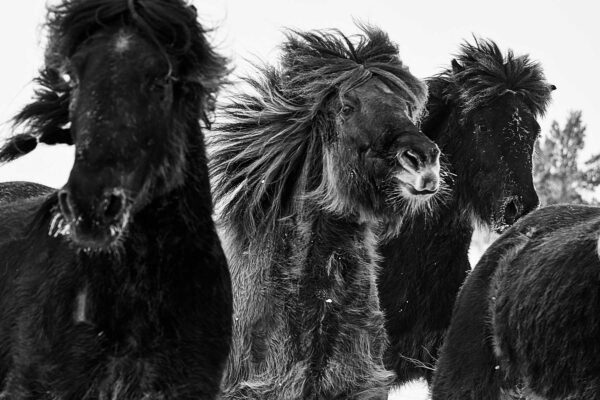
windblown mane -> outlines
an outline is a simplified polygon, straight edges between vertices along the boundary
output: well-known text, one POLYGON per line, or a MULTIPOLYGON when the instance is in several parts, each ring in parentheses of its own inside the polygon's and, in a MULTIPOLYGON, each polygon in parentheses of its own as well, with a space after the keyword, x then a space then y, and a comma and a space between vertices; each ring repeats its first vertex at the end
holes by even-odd
POLYGON ((413 76, 399 58, 398 48, 382 30, 371 27, 361 27, 364 34, 351 39, 338 31, 287 32, 287 40, 283 45, 280 67, 265 66, 257 70, 258 77, 244 79, 255 93, 237 93, 232 96, 232 103, 225 107, 223 119, 227 121, 209 139, 212 148, 210 165, 215 197, 222 212, 221 216, 228 225, 240 230, 246 238, 274 231, 278 220, 292 216, 298 211, 298 198, 313 198, 321 208, 339 211, 339 204, 335 204, 333 184, 327 181, 326 168, 335 168, 324 164, 323 145, 335 139, 333 116, 327 114, 327 105, 333 98, 365 82, 375 76, 402 95, 412 109, 415 120, 420 117, 427 97, 425 85, 413 76))
POLYGON ((185 98, 185 103, 194 105, 194 111, 208 126, 209 118, 207 113, 213 110, 216 93, 226 74, 226 60, 215 53, 205 37, 206 32, 197 21, 196 9, 181 0, 66 0, 61 5, 49 9, 48 22, 48 44, 44 66, 35 80, 39 87, 35 92, 34 101, 23 108, 14 118, 15 127, 24 126, 26 132, 17 134, 9 139, 0 150, 0 162, 10 161, 34 150, 38 143, 55 144, 59 143, 72 144, 69 122, 69 103, 71 88, 65 74, 66 60, 97 31, 123 27, 134 28, 151 40, 164 55, 173 70, 170 58, 177 58, 178 76, 172 76, 170 72, 165 78, 173 80, 185 98))
POLYGON ((494 41, 474 38, 474 45, 466 42, 461 45, 461 51, 454 60, 459 64, 457 68, 449 68, 440 74, 428 80, 428 84, 430 88, 430 104, 428 104, 428 114, 434 118, 449 104, 459 107, 463 118, 475 110, 508 93, 513 93, 521 97, 525 103, 535 115, 543 115, 550 101, 550 94, 554 87, 547 82, 540 64, 530 60, 528 55, 515 56, 510 49, 504 56, 494 41))

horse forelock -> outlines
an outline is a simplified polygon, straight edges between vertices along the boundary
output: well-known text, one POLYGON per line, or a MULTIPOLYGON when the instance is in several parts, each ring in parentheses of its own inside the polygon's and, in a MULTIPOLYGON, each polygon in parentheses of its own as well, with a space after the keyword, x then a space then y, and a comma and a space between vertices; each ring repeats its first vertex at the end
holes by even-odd
POLYGON ((531 60, 528 55, 515 56, 511 49, 504 54, 499 48, 496 43, 490 40, 475 38, 474 44, 466 42, 462 44, 461 48, 455 59, 458 64, 458 69, 449 68, 438 75, 428 80, 429 85, 437 88, 439 103, 433 107, 443 107, 451 104, 460 108, 462 118, 466 118, 478 109, 487 105, 504 95, 510 93, 518 95, 530 109, 533 114, 543 116, 550 101, 552 87, 547 82, 541 65, 537 62, 531 60))
POLYGON ((181 0, 158 1, 154 0, 65 0, 60 4, 49 8, 47 20, 48 42, 45 58, 45 64, 40 74, 35 80, 39 87, 35 92, 34 101, 23 108, 14 118, 15 127, 24 126, 27 131, 9 139, 0 150, 0 162, 10 161, 32 151, 39 142, 50 144, 62 143, 72 144, 71 134, 67 124, 69 120, 69 105, 71 90, 63 72, 68 59, 76 51, 87 44, 89 39, 97 32, 121 27, 135 30, 152 42, 163 55, 169 65, 176 64, 177 71, 176 82, 185 87, 186 99, 185 104, 194 109, 189 115, 196 118, 196 114, 209 127, 217 93, 224 82, 228 71, 226 59, 217 54, 206 38, 207 31, 198 23, 196 9, 181 0))
POLYGON ((209 138, 210 165, 215 200, 221 216, 228 225, 236 227, 247 238, 253 239, 268 233, 277 234, 277 221, 295 215, 305 198, 313 199, 323 209, 339 212, 353 212, 335 196, 335 184, 327 172, 332 166, 328 165, 323 146, 335 135, 335 125, 326 107, 333 98, 375 77, 380 79, 394 90, 399 91, 418 116, 424 108, 427 96, 426 86, 409 72, 400 60, 397 48, 382 31, 369 27, 362 27, 364 34, 353 40, 337 31, 287 32, 287 41, 282 45, 283 52, 280 67, 257 67, 257 78, 249 78, 245 80, 254 92, 231 93, 232 102, 224 107, 223 123, 209 138))
POLYGON ((359 25, 363 34, 348 37, 336 30, 303 32, 287 31, 287 40, 282 47, 282 69, 287 79, 285 87, 291 96, 297 96, 308 102, 316 102, 333 88, 342 93, 363 83, 372 77, 377 77, 392 89, 397 89, 419 117, 424 108, 427 98, 427 89, 424 83, 413 75, 400 59, 398 46, 390 40, 386 33, 375 27, 359 25))

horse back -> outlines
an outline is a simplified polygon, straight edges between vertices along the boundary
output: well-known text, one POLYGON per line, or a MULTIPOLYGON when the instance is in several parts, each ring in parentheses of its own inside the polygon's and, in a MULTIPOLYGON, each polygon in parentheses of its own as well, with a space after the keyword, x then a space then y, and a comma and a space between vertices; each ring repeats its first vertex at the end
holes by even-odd
POLYGON ((0 203, 11 203, 15 201, 24 200, 35 197, 47 195, 54 191, 54 189, 47 186, 32 182, 18 181, 14 181, 12 182, 0 182, 0 203))
POLYGON ((599 384, 600 360, 596 357, 600 350, 600 317, 598 313, 600 306, 600 261, 596 250, 600 228, 600 207, 561 205, 541 209, 526 219, 520 233, 527 238, 526 243, 511 263, 500 263, 492 284, 490 311, 496 354, 510 384, 525 382, 528 390, 548 398, 566 398, 574 395, 578 398, 597 398, 600 393, 599 384))
MULTIPOLYGON (((579 364, 572 357, 586 356, 572 351, 570 337, 577 337, 583 331, 598 338, 599 319, 591 311, 600 307, 600 293, 591 293, 589 282, 600 282, 600 263, 596 251, 600 221, 600 207, 562 205, 546 207, 533 212, 519 221, 492 244, 465 282, 457 298, 451 324, 438 360, 432 393, 432 400, 476 398, 483 400, 496 400, 501 393, 510 393, 516 385, 522 385, 523 371, 540 371, 548 368, 563 372, 565 377, 577 376, 572 371, 567 374, 567 366, 579 364), (584 314, 589 318, 570 317, 584 314)), ((533 389, 536 394, 549 393, 535 387, 536 375, 528 376, 528 390, 533 389)), ((545 380, 548 376, 538 374, 539 385, 546 387, 558 387, 565 383, 555 384, 545 380)), ((587 352, 592 359, 600 349, 594 344, 587 352)), ((588 363, 600 369, 597 360, 588 363)))
MULTIPOLYGON (((12 342, 15 319, 20 311, 19 307, 21 303, 18 298, 22 295, 17 288, 17 281, 30 270, 34 273, 29 275, 32 280, 43 275, 40 270, 34 267, 37 261, 42 262, 48 256, 43 246, 38 247, 33 251, 33 243, 40 243, 48 237, 46 227, 40 226, 35 226, 37 213, 46 201, 46 197, 39 196, 32 198, 27 198, 0 205, 0 359, 0 382, 4 382, 7 371, 10 367, 10 353, 14 346, 12 342)), ((19 193, 24 196, 24 191, 19 193)))

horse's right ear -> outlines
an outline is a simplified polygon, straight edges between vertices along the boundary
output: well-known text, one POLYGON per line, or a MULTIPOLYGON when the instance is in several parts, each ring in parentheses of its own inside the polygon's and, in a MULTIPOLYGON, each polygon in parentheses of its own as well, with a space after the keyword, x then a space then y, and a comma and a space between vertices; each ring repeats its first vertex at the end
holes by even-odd
POLYGON ((456 74, 462 72, 464 69, 464 67, 460 65, 456 59, 453 59, 451 62, 452 70, 454 74, 456 74))

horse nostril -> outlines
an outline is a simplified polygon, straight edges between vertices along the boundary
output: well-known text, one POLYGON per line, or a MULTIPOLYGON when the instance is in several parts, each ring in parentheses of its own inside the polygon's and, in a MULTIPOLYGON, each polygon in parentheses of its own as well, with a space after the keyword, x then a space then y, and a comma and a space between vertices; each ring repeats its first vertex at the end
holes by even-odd
POLYGON ((74 217, 74 212, 72 204, 71 204, 69 191, 65 189, 61 189, 58 194, 58 202, 60 210, 64 218, 71 221, 74 217))
POLYGON ((510 225, 514 224, 520 217, 522 213, 522 208, 517 200, 511 200, 505 205, 504 212, 504 219, 507 224, 510 225))
POLYGON ((437 160, 440 155, 440 151, 438 147, 436 146, 430 150, 430 160, 433 162, 437 161, 437 160))
POLYGON ((125 201, 124 195, 118 192, 114 192, 106 195, 103 201, 103 217, 105 221, 109 222, 117 219, 122 213, 124 209, 125 201))
POLYGON ((401 165, 410 170, 418 170, 421 164, 420 157, 414 152, 410 150, 406 150, 400 154, 399 159, 401 165))

